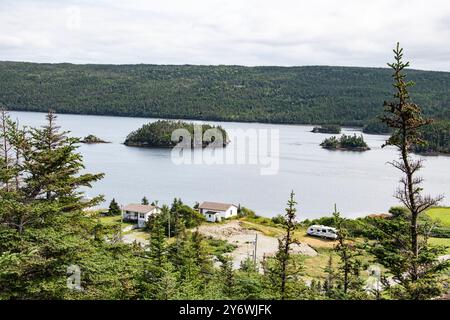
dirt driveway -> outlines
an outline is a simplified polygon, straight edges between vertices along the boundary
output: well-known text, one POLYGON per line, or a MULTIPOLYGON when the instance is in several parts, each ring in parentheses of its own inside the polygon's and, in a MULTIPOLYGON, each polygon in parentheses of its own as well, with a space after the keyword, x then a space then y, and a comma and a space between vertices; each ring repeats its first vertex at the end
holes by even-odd
MULTIPOLYGON (((278 242, 277 238, 267 236, 258 231, 248 229, 243 227, 241 221, 234 220, 224 223, 215 223, 203 224, 197 229, 205 236, 228 241, 228 242, 237 246, 237 248, 230 254, 233 260, 233 267, 237 269, 242 261, 249 257, 253 256, 255 246, 254 243, 257 238, 256 253, 257 261, 262 261, 264 257, 274 255, 278 249, 278 242)), ((307 244, 303 243, 293 246, 292 252, 312 256, 316 256, 317 252, 307 244)))

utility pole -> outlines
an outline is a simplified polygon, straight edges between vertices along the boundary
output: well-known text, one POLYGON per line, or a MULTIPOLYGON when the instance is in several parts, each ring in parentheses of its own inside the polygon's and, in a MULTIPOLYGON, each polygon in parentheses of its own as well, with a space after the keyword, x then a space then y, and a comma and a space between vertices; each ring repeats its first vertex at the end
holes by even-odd
POLYGON ((121 205, 121 215, 119 229, 119 241, 122 242, 122 233, 123 217, 123 205, 121 205))
POLYGON ((168 211, 168 236, 169 240, 171 236, 171 214, 169 209, 168 211))
POLYGON ((254 254, 253 261, 256 267, 257 259, 257 248, 258 234, 255 234, 254 249, 254 254))

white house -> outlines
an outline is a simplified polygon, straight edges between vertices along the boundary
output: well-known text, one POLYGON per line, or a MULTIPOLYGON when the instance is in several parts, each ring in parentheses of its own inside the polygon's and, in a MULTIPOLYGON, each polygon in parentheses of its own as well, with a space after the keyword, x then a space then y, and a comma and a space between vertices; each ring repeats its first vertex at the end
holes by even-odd
POLYGON ((208 202, 203 202, 199 207, 200 213, 204 215, 209 222, 217 222, 223 219, 229 218, 237 215, 237 211, 238 209, 236 205, 226 203, 208 202))
POLYGON ((129 204, 122 208, 122 216, 125 221, 132 221, 136 222, 139 228, 143 228, 151 215, 160 213, 160 208, 151 205, 133 204, 129 204))

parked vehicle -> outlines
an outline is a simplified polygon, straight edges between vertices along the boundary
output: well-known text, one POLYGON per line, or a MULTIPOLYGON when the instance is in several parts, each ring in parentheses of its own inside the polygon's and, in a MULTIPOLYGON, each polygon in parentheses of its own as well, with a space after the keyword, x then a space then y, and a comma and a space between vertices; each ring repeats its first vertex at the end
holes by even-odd
POLYGON ((307 234, 311 236, 316 236, 324 238, 333 239, 337 239, 338 235, 337 236, 337 231, 335 228, 322 225, 313 225, 307 228, 307 234))

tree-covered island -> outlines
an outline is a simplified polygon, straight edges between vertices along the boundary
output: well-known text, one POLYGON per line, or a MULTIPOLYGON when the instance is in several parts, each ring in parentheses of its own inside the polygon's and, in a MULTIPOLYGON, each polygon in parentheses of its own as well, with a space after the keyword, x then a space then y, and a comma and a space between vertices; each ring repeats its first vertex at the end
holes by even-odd
POLYGON ((318 126, 314 127, 311 132, 316 133, 321 133, 336 134, 340 134, 341 132, 341 128, 339 125, 335 125, 331 124, 330 125, 326 125, 318 126))
POLYGON ((370 150, 367 144, 363 139, 362 135, 358 136, 356 134, 352 135, 346 135, 344 134, 338 138, 335 136, 326 139, 320 144, 323 148, 328 149, 342 150, 355 151, 365 151, 370 150))
POLYGON ((175 146, 186 137, 180 136, 173 140, 172 135, 175 130, 184 129, 188 131, 191 146, 198 146, 195 137, 195 133, 196 127, 201 129, 201 142, 197 142, 203 147, 207 147, 219 137, 224 142, 216 147, 225 147, 229 142, 228 136, 225 130, 220 126, 214 126, 206 124, 197 125, 197 124, 171 120, 159 120, 155 122, 146 124, 137 130, 130 133, 125 140, 124 144, 128 146, 143 147, 166 148, 171 148, 175 146))
POLYGON ((450 154, 450 121, 434 121, 427 126, 420 128, 420 132, 421 136, 424 141, 424 144, 415 144, 412 148, 412 152, 421 154, 425 155, 446 154, 450 154))
MULTIPOLYGON (((419 131, 424 143, 416 144, 411 147, 411 151, 418 154, 427 155, 446 154, 450 154, 450 121, 442 120, 432 121, 428 126, 421 127, 419 131)), ((378 119, 374 119, 367 124, 363 129, 363 132, 369 134, 388 134, 392 133, 392 129, 391 129, 378 119)))

